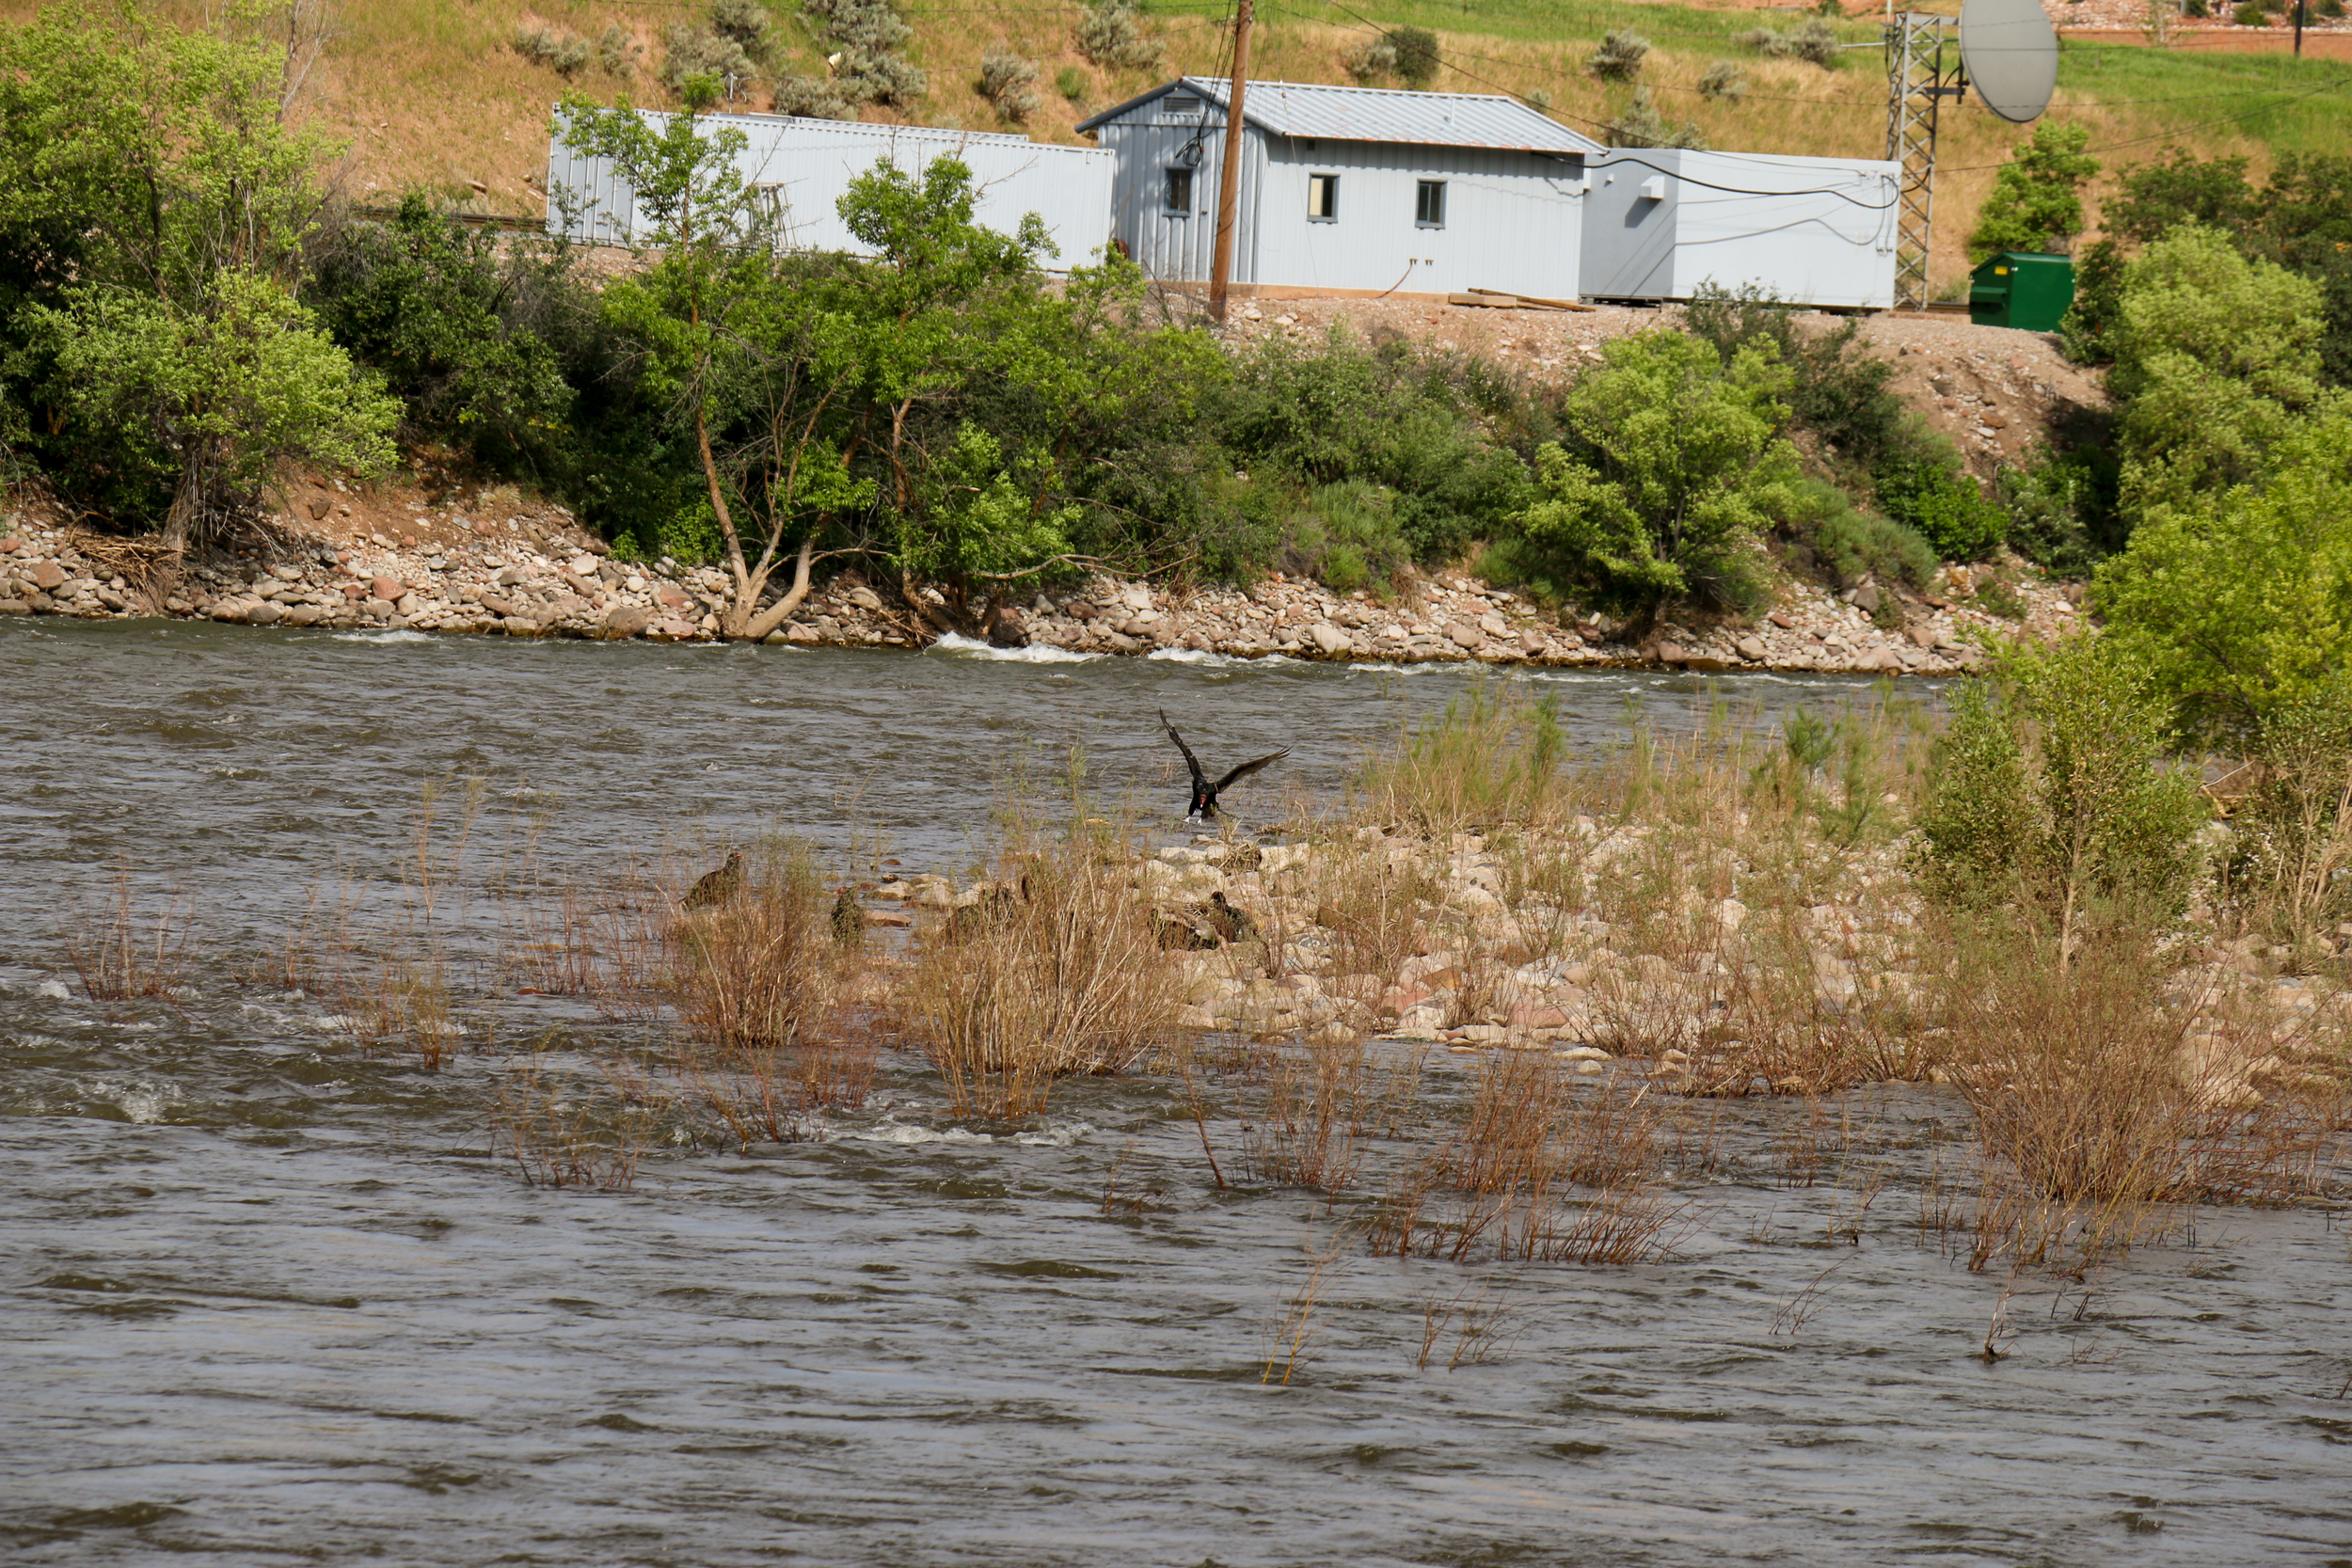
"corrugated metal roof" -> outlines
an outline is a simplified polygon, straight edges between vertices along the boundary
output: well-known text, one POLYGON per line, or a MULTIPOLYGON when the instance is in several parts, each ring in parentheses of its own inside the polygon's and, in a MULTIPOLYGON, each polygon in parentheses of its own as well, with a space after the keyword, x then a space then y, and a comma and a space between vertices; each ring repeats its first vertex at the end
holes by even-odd
MULTIPOLYGON (((1268 134, 1290 137, 1573 153, 1599 153, 1604 146, 1505 96, 1427 92, 1250 80, 1243 103, 1245 119, 1268 134)), ((1082 121, 1075 129, 1085 133, 1182 87, 1223 111, 1227 82, 1185 76, 1082 121)))

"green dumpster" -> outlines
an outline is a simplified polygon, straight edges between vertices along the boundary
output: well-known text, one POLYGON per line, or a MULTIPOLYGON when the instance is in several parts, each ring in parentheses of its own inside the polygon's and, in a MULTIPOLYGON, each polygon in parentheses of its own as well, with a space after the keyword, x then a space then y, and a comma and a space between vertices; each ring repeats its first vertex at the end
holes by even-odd
POLYGON ((2074 281, 2071 259, 2061 255, 2003 252, 1979 264, 1973 273, 1969 303, 1972 323, 2042 331, 2055 330, 2074 300, 2074 281))

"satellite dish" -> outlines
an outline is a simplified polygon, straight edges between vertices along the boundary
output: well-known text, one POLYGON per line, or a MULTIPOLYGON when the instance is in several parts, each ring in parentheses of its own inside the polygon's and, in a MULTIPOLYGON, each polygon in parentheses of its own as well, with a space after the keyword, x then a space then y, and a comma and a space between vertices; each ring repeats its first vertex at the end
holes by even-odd
POLYGON ((2055 87, 2058 61, 2058 40, 2040 0, 1963 0, 1959 24, 1962 62, 1981 101, 1995 114, 2014 123, 2029 122, 2044 113, 2055 87))

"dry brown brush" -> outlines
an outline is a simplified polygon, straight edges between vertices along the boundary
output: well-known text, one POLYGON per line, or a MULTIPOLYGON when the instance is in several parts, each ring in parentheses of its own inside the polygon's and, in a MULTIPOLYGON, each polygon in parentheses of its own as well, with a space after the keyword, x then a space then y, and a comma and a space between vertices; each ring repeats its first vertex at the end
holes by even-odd
POLYGON ((922 933, 914 960, 903 976, 895 1006, 906 1036, 930 1056, 945 1081, 955 1114, 1007 1119, 1042 1110, 1054 1080, 1073 1074, 1112 1073, 1129 1069, 1169 1037, 1180 1004, 1179 976, 1159 942, 1149 899, 1134 887, 1133 852, 1126 841, 1082 831, 1065 841, 1005 856, 1002 880, 972 909, 986 911, 977 918, 937 921, 922 933))

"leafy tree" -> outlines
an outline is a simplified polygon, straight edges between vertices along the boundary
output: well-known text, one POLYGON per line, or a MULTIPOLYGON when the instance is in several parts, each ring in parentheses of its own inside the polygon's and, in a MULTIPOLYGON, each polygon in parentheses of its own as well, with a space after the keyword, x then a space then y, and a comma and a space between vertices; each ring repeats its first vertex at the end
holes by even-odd
POLYGON ((2201 160, 2179 149, 2171 149, 2165 162, 2140 166, 2122 174, 2118 190, 2103 207, 2102 228, 2108 236, 2120 242, 2141 246, 2152 244, 2183 223, 2195 223, 2227 233, 2254 226, 2260 218, 2262 203, 2246 176, 2249 162, 2243 155, 2201 160))
POLYGON ((1680 332, 1653 330, 1606 345, 1602 364, 1581 376, 1565 400, 1565 418, 1574 444, 1548 443, 1538 454, 1537 499, 1517 516, 1526 551, 1553 581, 1579 585, 1647 625, 1666 603, 1686 596, 1723 605, 1746 604, 1756 594, 1756 540, 1774 518, 1795 505, 1796 454, 1781 435, 1792 374, 1759 345, 1742 345, 1726 365, 1708 343, 1680 332))
POLYGON ((523 318, 523 295, 563 286, 568 257, 559 253, 544 261, 524 260, 517 245, 502 260, 497 237, 435 214, 421 195, 405 198, 391 224, 355 224, 322 251, 307 297, 337 341, 381 375, 405 404, 405 437, 443 439, 467 447, 497 467, 526 467, 545 476, 561 461, 554 451, 576 399, 559 348, 523 318))
POLYGON ((285 62, 260 47, 166 26, 140 8, 108 14, 72 2, 0 34, 0 377, 37 417, 18 424, 20 436, 46 425, 45 449, 59 469, 131 510, 165 504, 164 540, 183 549, 206 517, 245 503, 276 459, 369 467, 389 456, 384 437, 396 412, 293 298, 322 199, 312 171, 331 149, 322 137, 288 129, 279 118, 285 62))
POLYGON ((1967 245, 1971 261, 1979 263, 2001 252, 2064 253, 2083 226, 2080 186, 2102 166, 2083 151, 2089 142, 2089 127, 2048 120, 2038 123, 2030 139, 2013 149, 2012 161, 2000 168, 1967 245))
POLYGON ((2195 493, 2253 481, 2266 469, 2269 451, 2321 392, 2318 341, 2324 327, 2320 287, 2270 262, 2249 260, 2217 231, 2189 223, 2174 229, 2128 266, 2119 308, 2110 388, 2126 403, 2121 420, 2124 504, 2137 517, 2195 493))
POLYGON ((735 316, 765 301, 774 280, 773 213, 739 171, 746 138, 731 126, 705 132, 701 119, 717 103, 717 87, 707 75, 691 75, 682 82, 685 111, 658 119, 639 113, 626 98, 610 109, 567 94, 554 119, 554 131, 576 154, 609 160, 616 180, 633 190, 636 221, 631 243, 652 260, 637 275, 615 281, 607 291, 608 312, 645 346, 650 386, 674 397, 691 432, 709 515, 718 531, 737 591, 722 622, 723 635, 744 638, 764 637, 798 608, 809 590, 816 534, 800 532, 792 584, 772 607, 761 604, 791 525, 802 520, 801 477, 833 471, 805 437, 789 449, 787 487, 747 495, 724 475, 712 435, 713 388, 724 378, 744 373, 735 316), (748 501, 762 525, 756 557, 747 557, 736 504, 748 501))
POLYGON ((1937 757, 1930 801, 1920 816, 1915 863, 1931 896, 1966 908, 2008 905, 2056 941, 2062 970, 2085 932, 2108 924, 2130 926, 2175 917, 2185 901, 2197 864, 2192 840, 2204 816, 2193 779, 2166 763, 2170 710, 2154 679, 2131 648, 2083 634, 2051 647, 2022 641, 2001 650, 1992 675, 1963 689, 1937 757))
MULTIPOLYGON (((206 494, 223 487, 257 490, 277 460, 297 458, 363 472, 388 467, 395 455, 388 434, 398 416, 398 403, 363 380, 356 383, 348 356, 318 330, 311 313, 274 279, 229 268, 213 280, 199 309, 127 290, 74 291, 64 309, 38 309, 40 325, 55 334, 54 353, 72 408, 178 479, 172 516, 192 518, 206 494)), ((167 541, 185 544, 167 525, 167 541)))
POLYGON ((2332 401, 2322 415, 2285 436, 2272 453, 2268 480, 2164 510, 2140 525, 2126 551, 2104 563, 2096 578, 2095 604, 2108 621, 2107 638, 2134 651, 2191 732, 2245 748, 2253 745, 2278 714, 2320 699, 2352 669, 2352 408, 2332 401))

